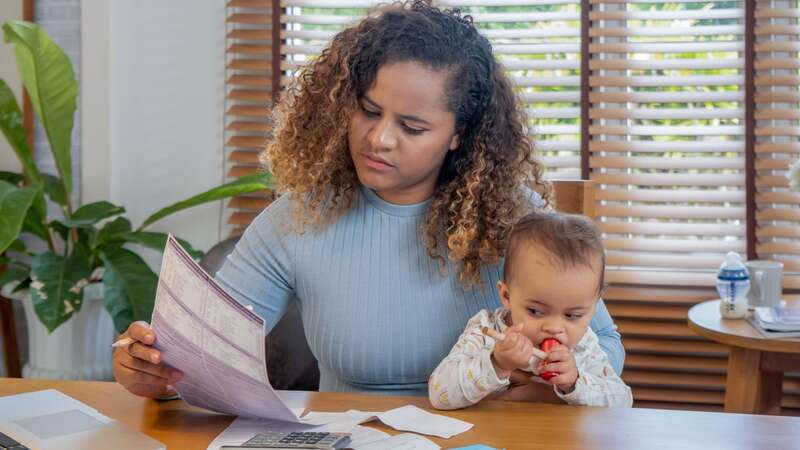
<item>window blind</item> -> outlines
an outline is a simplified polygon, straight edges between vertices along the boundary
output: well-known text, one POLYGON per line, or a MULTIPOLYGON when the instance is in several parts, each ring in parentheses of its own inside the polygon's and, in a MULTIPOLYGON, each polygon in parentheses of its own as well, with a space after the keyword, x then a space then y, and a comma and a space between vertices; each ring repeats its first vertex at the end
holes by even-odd
POLYGON ((756 250, 759 258, 778 260, 784 264, 785 278, 785 288, 800 288, 800 195, 788 188, 787 169, 800 155, 800 78, 798 71, 800 67, 800 9, 797 1, 781 1, 769 0, 756 2, 754 15, 755 20, 754 67, 755 169, 757 236, 756 250))
MULTIPOLYGON (((232 179, 250 174, 259 169, 258 156, 270 135, 271 126, 270 119, 275 91, 273 77, 275 73, 273 63, 274 49, 272 1, 254 0, 232 0, 227 3, 226 92, 225 135, 227 176, 232 179)), ((238 196, 231 199, 225 209, 226 219, 231 235, 239 235, 252 220, 274 197, 272 192, 264 191, 244 196, 238 196)))
POLYGON ((592 0, 590 37, 590 155, 591 178, 599 184, 597 209, 606 238, 610 282, 651 284, 656 277, 664 284, 707 285, 714 280, 703 273, 717 268, 726 251, 745 252, 744 132, 743 10, 740 2, 608 2, 592 0))

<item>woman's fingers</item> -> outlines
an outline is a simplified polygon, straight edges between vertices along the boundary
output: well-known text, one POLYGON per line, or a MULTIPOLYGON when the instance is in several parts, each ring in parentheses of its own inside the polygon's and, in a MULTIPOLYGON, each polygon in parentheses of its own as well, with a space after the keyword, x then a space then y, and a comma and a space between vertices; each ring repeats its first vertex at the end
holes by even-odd
POLYGON ((174 392, 170 386, 182 378, 182 373, 163 364, 160 352, 150 346, 156 342, 156 334, 145 321, 132 323, 121 338, 129 338, 135 341, 127 346, 115 349, 113 356, 113 369, 115 379, 129 391, 136 395, 155 398, 162 397, 174 392))
POLYGON ((135 342, 127 347, 126 351, 130 356, 155 364, 159 364, 161 360, 160 352, 152 347, 142 344, 139 342, 135 342))
POLYGON ((168 387, 150 384, 144 383, 146 384, 135 384, 128 386, 128 391, 139 396, 151 398, 160 398, 174 395, 174 390, 168 387))
POLYGON ((139 384, 149 384, 155 386, 166 387, 170 385, 169 379, 154 375, 134 369, 123 366, 120 370, 125 377, 129 384, 131 386, 139 384))
POLYGON ((130 338, 148 345, 152 345, 155 341, 156 335, 148 323, 143 321, 138 321, 131 324, 126 332, 123 336, 130 338))
POLYGON ((172 384, 178 381, 182 378, 182 373, 175 369, 169 367, 164 364, 153 364, 124 353, 119 356, 119 361, 121 365, 128 369, 145 373, 159 378, 163 378, 167 380, 172 384))

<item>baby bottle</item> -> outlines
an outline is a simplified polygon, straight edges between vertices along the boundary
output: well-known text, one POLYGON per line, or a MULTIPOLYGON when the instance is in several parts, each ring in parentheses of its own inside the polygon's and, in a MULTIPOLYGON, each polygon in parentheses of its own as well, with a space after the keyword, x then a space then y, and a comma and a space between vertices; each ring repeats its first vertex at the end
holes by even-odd
POLYGON ((750 287, 750 282, 748 273, 738 253, 731 251, 726 256, 717 274, 717 281, 716 285, 717 291, 721 299, 720 306, 720 313, 723 318, 736 319, 745 317, 747 310, 747 301, 746 296, 750 287))

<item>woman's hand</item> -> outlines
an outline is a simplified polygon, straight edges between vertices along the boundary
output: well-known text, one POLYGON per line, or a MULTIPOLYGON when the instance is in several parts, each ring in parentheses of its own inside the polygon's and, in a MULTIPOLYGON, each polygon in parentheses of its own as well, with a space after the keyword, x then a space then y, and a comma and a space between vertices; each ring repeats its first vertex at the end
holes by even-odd
POLYGON ((161 360, 161 355, 159 351, 150 346, 157 340, 155 333, 146 322, 139 321, 130 325, 120 338, 129 338, 135 341, 127 346, 116 348, 113 354, 113 371, 115 379, 131 393, 145 397, 158 398, 176 394, 171 386, 182 378, 183 374, 179 371, 165 365, 161 360))

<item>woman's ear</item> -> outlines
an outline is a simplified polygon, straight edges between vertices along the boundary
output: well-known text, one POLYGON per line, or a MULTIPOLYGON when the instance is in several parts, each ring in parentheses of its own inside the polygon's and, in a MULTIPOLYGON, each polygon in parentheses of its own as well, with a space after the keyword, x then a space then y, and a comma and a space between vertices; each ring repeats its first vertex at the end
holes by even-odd
POLYGON ((460 145, 460 135, 461 134, 458 133, 454 134, 450 141, 449 150, 452 151, 456 150, 460 145))
POLYGON ((503 281, 498 281, 497 284, 498 294, 504 307, 508 310, 510 307, 510 295, 508 287, 503 281))

